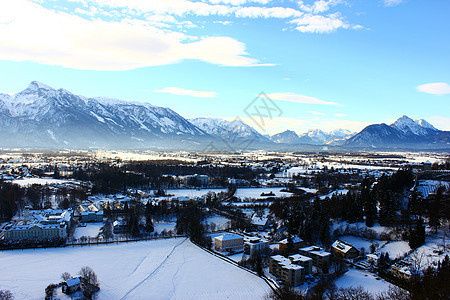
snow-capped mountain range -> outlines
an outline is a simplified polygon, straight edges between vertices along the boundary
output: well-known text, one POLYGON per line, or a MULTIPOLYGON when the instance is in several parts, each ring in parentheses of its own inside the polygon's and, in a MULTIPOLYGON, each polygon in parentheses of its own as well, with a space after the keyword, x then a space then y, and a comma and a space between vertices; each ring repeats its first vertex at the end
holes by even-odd
POLYGON ((450 148, 450 132, 436 129, 433 125, 422 119, 415 121, 404 115, 393 123, 389 125, 383 123, 379 124, 369 125, 360 132, 347 140, 343 145, 344 147, 359 148, 363 147, 370 148, 404 148, 427 149, 437 149, 450 148))
POLYGON ((1 146, 6 147, 112 147, 122 145, 133 147, 169 144, 176 140, 197 140, 208 137, 208 135, 172 110, 168 108, 157 107, 147 103, 135 103, 105 98, 89 98, 75 95, 63 89, 57 90, 39 82, 33 81, 25 90, 15 95, 0 94, 0 128, 1 146))
POLYGON ((282 143, 294 145, 299 144, 322 145, 338 145, 354 134, 348 130, 343 129, 339 129, 328 132, 325 132, 319 129, 312 129, 300 135, 293 131, 287 130, 278 134, 272 136, 271 140, 277 143, 282 143))
POLYGON ((108 98, 91 98, 75 95, 65 89, 55 89, 34 80, 24 91, 14 95, 0 94, 0 148, 51 148, 87 149, 85 148, 180 150, 221 150, 231 151, 242 150, 317 150, 323 145, 329 145, 337 148, 353 148, 382 147, 386 148, 403 147, 430 149, 450 148, 450 132, 440 131, 424 120, 415 121, 405 116, 390 125, 382 124, 370 125, 356 135, 342 129, 330 132, 324 132, 320 130, 311 130, 300 135, 289 130, 270 137, 262 135, 252 127, 239 120, 230 121, 214 118, 199 118, 187 120, 169 108, 158 107, 147 103, 130 102, 108 98))
POLYGON ((219 138, 228 140, 231 139, 249 139, 268 142, 270 141, 267 138, 261 134, 252 127, 246 124, 239 120, 234 120, 230 121, 218 118, 197 118, 188 120, 193 124, 208 134, 219 138))

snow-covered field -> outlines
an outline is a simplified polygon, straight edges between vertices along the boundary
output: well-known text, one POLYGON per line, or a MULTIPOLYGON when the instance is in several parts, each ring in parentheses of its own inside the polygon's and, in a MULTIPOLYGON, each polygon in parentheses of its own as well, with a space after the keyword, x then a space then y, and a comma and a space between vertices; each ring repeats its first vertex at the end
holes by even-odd
POLYGON ((166 221, 154 222, 154 232, 160 233, 165 230, 167 232, 171 230, 175 233, 176 221, 176 220, 168 222, 166 221))
POLYGON ((98 295, 98 299, 260 299, 270 292, 269 286, 261 279, 205 252, 184 238, 168 239, 142 242, 84 247, 46 249, 15 251, 4 251, 0 253, 0 287, 11 291, 17 299, 44 299, 44 288, 51 283, 61 282, 60 275, 64 272, 68 272, 74 275, 84 266, 90 266, 96 273, 99 279, 101 289, 98 295))
POLYGON ((78 227, 75 229, 74 238, 78 239, 82 237, 83 236, 95 238, 99 233, 100 229, 103 225, 103 223, 90 223, 85 225, 87 226, 85 227, 78 227))
POLYGON ((204 223, 209 223, 207 224, 215 223, 217 227, 216 230, 219 229, 224 229, 231 221, 230 219, 220 215, 211 215, 205 218, 204 223))
POLYGON ((335 284, 337 288, 344 288, 361 286, 361 287, 374 295, 383 292, 387 291, 391 285, 391 284, 371 273, 364 271, 354 269, 350 269, 350 270, 336 280, 335 284))
POLYGON ((404 255, 410 251, 411 249, 407 241, 394 241, 388 243, 378 250, 377 249, 377 253, 382 253, 386 252, 388 253, 390 258, 393 259, 400 257, 404 255))
POLYGON ((12 181, 13 184, 15 184, 19 185, 23 187, 28 186, 34 184, 42 185, 61 184, 72 183, 76 183, 75 181, 69 180, 65 180, 49 178, 25 178, 23 179, 17 179, 12 181))
POLYGON ((189 197, 191 198, 204 196, 206 194, 211 191, 217 193, 226 191, 226 189, 169 189, 165 192, 168 194, 173 195, 173 197, 189 197))
POLYGON ((272 192, 276 197, 288 197, 292 195, 291 193, 287 192, 281 192, 282 187, 277 187, 275 188, 238 188, 234 196, 241 199, 249 198, 256 199, 263 199, 268 197, 266 196, 261 196, 262 192, 263 193, 267 194, 272 192))

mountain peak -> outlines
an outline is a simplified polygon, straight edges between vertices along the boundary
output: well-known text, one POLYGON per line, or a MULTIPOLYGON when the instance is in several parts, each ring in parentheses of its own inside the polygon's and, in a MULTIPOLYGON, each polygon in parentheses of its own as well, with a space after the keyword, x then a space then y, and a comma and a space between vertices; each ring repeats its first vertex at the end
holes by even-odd
POLYGON ((420 120, 416 120, 415 122, 424 128, 425 128, 433 130, 439 130, 436 128, 431 124, 425 120, 423 119, 418 119, 420 120))
POLYGON ((27 88, 27 90, 35 90, 42 89, 49 90, 53 90, 55 89, 43 83, 36 81, 32 81, 27 88))

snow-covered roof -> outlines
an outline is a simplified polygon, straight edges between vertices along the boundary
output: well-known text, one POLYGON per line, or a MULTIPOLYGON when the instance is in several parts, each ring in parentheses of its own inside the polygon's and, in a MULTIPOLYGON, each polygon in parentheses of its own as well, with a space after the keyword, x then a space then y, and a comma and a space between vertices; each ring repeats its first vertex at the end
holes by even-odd
POLYGON ((225 240, 229 240, 242 239, 243 241, 243 237, 239 235, 235 234, 227 233, 229 234, 225 234, 215 237, 215 239, 223 241, 225 240))
POLYGON ((336 250, 341 252, 346 253, 352 249, 354 247, 350 245, 345 243, 338 240, 337 240, 332 244, 332 248, 336 250))
POLYGON ((255 225, 265 226, 267 224, 268 220, 268 218, 266 217, 260 217, 256 216, 256 214, 252 216, 252 218, 251 223, 255 225))
MULTIPOLYGON (((300 243, 304 241, 300 238, 296 236, 292 238, 292 242, 295 244, 296 243, 300 243)), ((288 243, 288 239, 287 238, 279 242, 279 244, 286 244, 288 243)))
POLYGON ((80 284, 81 282, 80 278, 78 277, 74 278, 72 278, 67 280, 66 283, 68 287, 74 286, 80 284))
POLYGON ((305 262, 312 261, 312 258, 308 257, 298 254, 293 254, 295 255, 290 255, 289 258, 290 259, 293 261, 300 261, 305 262))

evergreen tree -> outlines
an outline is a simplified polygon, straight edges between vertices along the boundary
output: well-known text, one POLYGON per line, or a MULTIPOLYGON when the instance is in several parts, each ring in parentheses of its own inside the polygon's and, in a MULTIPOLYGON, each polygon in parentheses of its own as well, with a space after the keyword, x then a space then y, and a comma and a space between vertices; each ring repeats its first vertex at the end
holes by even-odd
POLYGON ((425 243, 425 227, 423 223, 423 220, 420 218, 417 222, 415 229, 410 233, 409 246, 413 249, 415 249, 419 247, 425 243))

